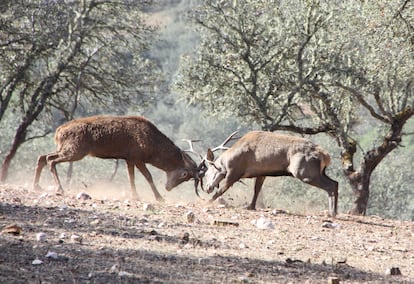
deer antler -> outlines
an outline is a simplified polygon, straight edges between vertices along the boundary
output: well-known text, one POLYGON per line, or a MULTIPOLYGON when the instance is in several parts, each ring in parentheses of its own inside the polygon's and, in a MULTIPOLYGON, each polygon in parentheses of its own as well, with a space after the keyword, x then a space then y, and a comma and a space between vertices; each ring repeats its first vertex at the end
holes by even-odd
POLYGON ((203 156, 199 153, 195 151, 193 146, 193 142, 200 142, 201 140, 184 139, 181 140, 184 141, 188 143, 189 144, 189 148, 188 150, 184 150, 184 152, 187 152, 192 153, 200 157, 200 159, 203 159, 203 156))
MULTIPOLYGON (((201 187, 203 191, 204 191, 202 180, 207 170, 207 167, 206 162, 209 163, 211 162, 207 160, 207 155, 203 156, 205 157, 199 156, 201 157, 201 161, 198 167, 198 172, 199 178, 201 182, 201 187)), ((212 152, 220 150, 226 150, 230 148, 224 146, 230 141, 234 139, 238 139, 238 136, 237 138, 233 137, 240 131, 236 131, 232 133, 219 145, 211 150, 212 152)), ((199 190, 196 187, 196 192, 198 196, 198 194, 197 190, 199 190)), ((213 161, 212 165, 213 164, 215 166, 213 161)))
MULTIPOLYGON (((195 192, 198 197, 201 198, 198 191, 198 185, 199 183, 203 191, 205 191, 203 185, 202 175, 200 175, 201 172, 199 167, 197 167, 197 176, 194 178, 195 182, 194 184, 195 188, 195 192)), ((193 142, 199 142, 202 140, 183 139, 181 140, 184 141, 188 143, 189 144, 189 148, 188 150, 184 150, 182 151, 192 153, 200 157, 200 158, 203 162, 203 156, 199 153, 195 151, 193 146, 193 142)))
POLYGON ((227 137, 220 145, 212 149, 211 151, 214 152, 218 150, 225 150, 229 149, 229 147, 225 147, 225 146, 229 141, 240 138, 238 137, 234 138, 234 136, 240 131, 235 131, 227 137))

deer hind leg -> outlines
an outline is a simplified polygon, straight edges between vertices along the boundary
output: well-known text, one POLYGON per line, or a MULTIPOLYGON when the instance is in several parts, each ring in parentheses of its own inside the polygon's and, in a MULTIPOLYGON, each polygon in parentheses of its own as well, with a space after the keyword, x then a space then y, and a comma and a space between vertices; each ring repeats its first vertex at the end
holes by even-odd
POLYGON ((295 177, 306 183, 322 189, 328 193, 329 199, 329 212, 332 217, 336 216, 337 212, 338 194, 338 182, 328 177, 325 173, 325 167, 321 172, 320 167, 320 159, 310 159, 306 160, 304 156, 299 159, 295 160, 291 160, 290 171, 294 177, 295 177))
POLYGON ((63 192, 63 188, 56 169, 56 165, 59 163, 66 162, 72 162, 78 160, 79 160, 84 157, 84 155, 80 156, 79 157, 75 156, 71 153, 55 152, 57 153, 53 153, 46 156, 46 161, 54 178, 55 182, 57 186, 57 192, 60 194, 64 193, 63 192))
POLYGON ((320 188, 324 190, 328 193, 329 199, 329 212, 332 217, 335 217, 337 213, 338 193, 338 182, 334 181, 324 174, 322 174, 310 179, 303 182, 305 182, 309 184, 320 188))
MULTIPOLYGON (((144 163, 135 163, 136 167, 138 168, 145 178, 150 185, 151 188, 154 194, 157 201, 162 202, 164 201, 164 199, 160 194, 157 189, 154 183, 151 175, 144 163)), ((132 188, 132 182, 131 184, 131 190, 132 188)), ((134 191, 135 189, 135 184, 134 186, 134 191)), ((128 164, 128 161, 127 162, 128 164)), ((129 169, 129 166, 128 167, 129 169)), ((130 173, 130 170, 129 171, 130 173)))
POLYGON ((131 196, 132 199, 137 200, 139 199, 137 193, 135 183, 135 165, 133 162, 126 160, 128 172, 129 182, 130 182, 131 196))
POLYGON ((249 210, 255 210, 256 208, 256 204, 258 196, 260 192, 265 179, 265 176, 258 176, 257 178, 256 176, 254 191, 254 195, 250 205, 246 208, 249 210))
POLYGON ((332 217, 335 217, 337 213, 338 197, 338 186, 339 188, 338 182, 332 179, 325 174, 325 167, 321 175, 321 188, 323 188, 328 193, 329 197, 329 211, 332 217))
POLYGON ((110 182, 112 182, 115 177, 118 170, 119 164, 119 159, 116 159, 115 161, 115 165, 114 170, 110 178, 110 182))
POLYGON ((35 170, 35 174, 33 184, 33 190, 41 190, 41 188, 39 184, 40 177, 42 170, 47 163, 46 159, 47 155, 42 155, 38 157, 37 165, 35 170))
POLYGON ((71 181, 73 172, 73 162, 70 162, 68 167, 66 179, 66 185, 69 186, 70 186, 71 181))

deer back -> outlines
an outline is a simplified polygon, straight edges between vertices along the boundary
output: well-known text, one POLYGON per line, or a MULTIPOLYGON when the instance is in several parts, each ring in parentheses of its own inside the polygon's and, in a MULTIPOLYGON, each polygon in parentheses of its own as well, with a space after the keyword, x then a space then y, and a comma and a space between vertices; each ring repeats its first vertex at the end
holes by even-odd
POLYGON ((318 158, 322 161, 324 166, 328 166, 330 159, 326 151, 309 140, 300 137, 280 134, 276 133, 260 131, 253 131, 248 133, 241 138, 228 150, 221 155, 216 162, 218 164, 230 171, 244 172, 242 177, 252 177, 260 175, 278 175, 287 173, 291 162, 291 158, 296 155, 301 155, 310 158, 318 158))
POLYGON ((126 116, 122 117, 112 116, 94 116, 90 117, 76 119, 64 124, 57 129, 55 136, 55 140, 58 146, 58 151, 73 152, 77 152, 102 158, 117 158, 133 160, 138 160, 145 163, 149 163, 161 169, 168 171, 181 167, 186 167, 190 162, 188 158, 184 156, 180 149, 152 123, 143 117, 139 116, 126 116))

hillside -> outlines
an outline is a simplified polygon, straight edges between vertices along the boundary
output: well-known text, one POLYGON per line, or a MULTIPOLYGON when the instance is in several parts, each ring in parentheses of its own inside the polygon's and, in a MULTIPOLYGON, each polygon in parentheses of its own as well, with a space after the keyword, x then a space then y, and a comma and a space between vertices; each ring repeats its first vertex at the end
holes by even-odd
POLYGON ((335 219, 325 217, 322 213, 306 216, 294 215, 282 210, 263 210, 254 212, 217 203, 207 206, 202 200, 198 203, 175 202, 160 204, 115 199, 117 192, 113 191, 104 196, 89 192, 91 199, 77 199, 77 191, 68 192, 65 196, 55 196, 52 191, 35 192, 18 185, 0 185, 0 283, 108 283, 335 283, 331 278, 339 278, 341 283, 408 283, 414 281, 414 227, 413 222, 388 220, 373 216, 361 218, 341 214, 335 219), (254 222, 262 217, 271 223, 266 229, 261 229, 254 222), (390 276, 387 271, 396 266, 403 275, 390 276), (14 224, 18 226, 7 228, 14 224))

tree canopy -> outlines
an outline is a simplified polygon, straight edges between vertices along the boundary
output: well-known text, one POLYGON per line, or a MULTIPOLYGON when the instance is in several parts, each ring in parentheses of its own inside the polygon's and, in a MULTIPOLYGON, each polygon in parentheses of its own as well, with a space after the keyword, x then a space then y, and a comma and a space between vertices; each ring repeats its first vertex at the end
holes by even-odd
POLYGON ((365 214, 368 202, 370 177, 373 171, 386 155, 401 144, 404 124, 414 115, 414 76, 412 71, 414 42, 414 3, 410 1, 308 1, 234 1, 205 1, 192 16, 203 38, 196 58, 184 57, 178 88, 186 93, 186 97, 190 103, 202 104, 213 115, 228 115, 235 114, 242 119, 255 122, 266 130, 287 130, 305 134, 326 133, 335 139, 342 152, 343 171, 353 187, 356 197, 353 213, 365 214), (381 130, 361 159, 357 169, 353 163, 360 137, 355 129, 366 121, 366 115, 375 121, 374 126, 381 130))
POLYGON ((31 137, 50 132, 57 125, 46 121, 59 121, 71 119, 76 111, 86 114, 95 113, 97 108, 118 112, 122 111, 122 105, 132 103, 141 106, 150 100, 157 84, 162 84, 162 77, 157 74, 157 67, 147 54, 149 46, 155 38, 155 29, 146 23, 143 11, 151 1, 115 1, 110 0, 52 1, 4 1, 0 6, 2 12, 0 30, 0 64, 2 71, 0 78, 0 123, 6 112, 14 111, 21 119, 2 166, 1 181, 7 177, 7 169, 19 146, 31 137), (37 128, 32 124, 38 120, 43 121, 45 126, 37 128))

